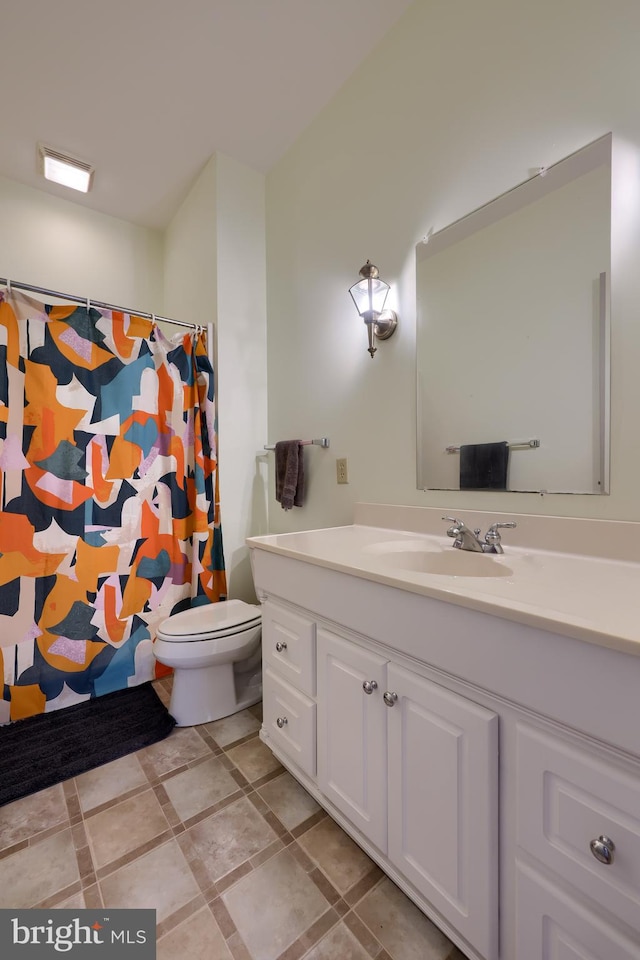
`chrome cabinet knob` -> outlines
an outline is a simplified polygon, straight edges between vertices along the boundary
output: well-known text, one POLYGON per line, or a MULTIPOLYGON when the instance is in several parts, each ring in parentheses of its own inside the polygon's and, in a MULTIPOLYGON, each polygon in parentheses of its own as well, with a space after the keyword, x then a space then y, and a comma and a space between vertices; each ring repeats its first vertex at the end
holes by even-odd
POLYGON ((288 722, 288 721, 287 717, 279 717, 276 719, 276 723, 278 727, 278 728, 282 729, 288 722))
POLYGON ((398 695, 394 692, 386 691, 383 695, 383 699, 385 703, 388 707, 393 707, 398 699, 398 695))
POLYGON ((276 651, 280 653, 287 649, 287 643, 284 641, 278 641, 275 646, 276 646, 276 651))
POLYGON ((614 858, 615 844, 611 839, 601 834, 598 838, 590 841, 590 848, 593 855, 597 860, 606 865, 612 865, 614 858))
POLYGON ((374 680, 365 680, 362 685, 363 689, 366 694, 371 695, 378 687, 378 683, 374 680))

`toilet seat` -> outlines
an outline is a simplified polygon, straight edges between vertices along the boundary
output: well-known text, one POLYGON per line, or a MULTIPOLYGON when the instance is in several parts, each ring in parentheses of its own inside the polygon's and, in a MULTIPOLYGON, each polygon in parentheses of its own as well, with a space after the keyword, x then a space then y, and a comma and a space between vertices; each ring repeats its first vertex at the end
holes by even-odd
POLYGON ((170 642, 199 642, 234 635, 253 628, 261 621, 260 607, 236 599, 217 603, 200 605, 177 613, 162 621, 157 630, 158 638, 170 642))
POLYGON ((153 654, 158 661, 174 670, 169 710, 179 726, 190 726, 211 722, 233 714, 259 701, 262 694, 260 665, 262 624, 260 607, 236 600, 199 605, 172 615, 160 623, 153 646, 153 654))

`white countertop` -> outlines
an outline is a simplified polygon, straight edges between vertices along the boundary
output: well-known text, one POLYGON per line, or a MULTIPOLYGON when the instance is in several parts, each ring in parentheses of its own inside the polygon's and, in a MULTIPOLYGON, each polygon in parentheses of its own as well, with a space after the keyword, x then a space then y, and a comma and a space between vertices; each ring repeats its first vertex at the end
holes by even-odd
POLYGON ((446 537, 359 524, 250 538, 246 541, 251 549, 264 550, 532 626, 640 656, 640 615, 638 599, 640 588, 640 563, 630 561, 512 546, 503 540, 503 555, 466 554, 453 548, 452 541, 446 537), (420 557, 426 554, 455 568, 456 557, 442 556, 450 551, 459 556, 463 564, 471 557, 476 565, 486 560, 498 576, 465 576, 437 574, 410 568, 415 554, 417 568, 421 565, 420 557))

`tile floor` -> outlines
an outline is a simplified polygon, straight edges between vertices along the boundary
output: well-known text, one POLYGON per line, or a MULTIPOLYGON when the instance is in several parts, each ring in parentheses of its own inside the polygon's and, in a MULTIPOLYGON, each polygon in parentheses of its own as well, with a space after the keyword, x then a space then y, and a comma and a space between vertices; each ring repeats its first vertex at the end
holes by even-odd
MULTIPOLYGON (((0 808, 0 907, 145 907, 157 910, 157 960, 350 960, 465 960, 452 945, 292 778, 259 739, 260 705, 233 717, 192 728, 176 728, 166 740, 46 790, 0 808)), ((158 694, 168 703, 171 680, 157 681, 158 694)))

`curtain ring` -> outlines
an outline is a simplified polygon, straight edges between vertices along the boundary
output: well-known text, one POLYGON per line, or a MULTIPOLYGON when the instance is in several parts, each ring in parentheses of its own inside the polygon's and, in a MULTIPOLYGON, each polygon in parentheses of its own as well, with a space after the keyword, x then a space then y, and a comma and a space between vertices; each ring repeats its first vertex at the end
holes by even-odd
POLYGON ((11 282, 9 278, 7 278, 6 283, 6 291, 7 297, 11 297, 11 282))

